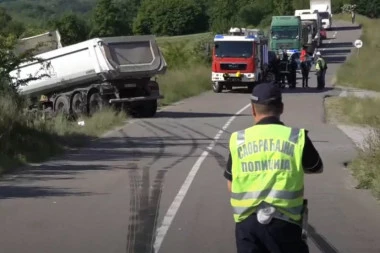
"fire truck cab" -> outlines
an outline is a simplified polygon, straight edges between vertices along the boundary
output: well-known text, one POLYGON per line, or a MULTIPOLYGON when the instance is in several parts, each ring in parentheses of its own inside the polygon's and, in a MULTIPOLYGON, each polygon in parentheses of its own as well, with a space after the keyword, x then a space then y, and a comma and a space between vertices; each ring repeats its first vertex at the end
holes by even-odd
POLYGON ((213 92, 220 93, 225 89, 230 90, 234 87, 240 86, 244 86, 251 90, 258 83, 265 79, 268 63, 268 39, 266 38, 255 29, 231 28, 228 35, 223 35, 219 34, 215 36, 212 58, 212 74, 213 92))

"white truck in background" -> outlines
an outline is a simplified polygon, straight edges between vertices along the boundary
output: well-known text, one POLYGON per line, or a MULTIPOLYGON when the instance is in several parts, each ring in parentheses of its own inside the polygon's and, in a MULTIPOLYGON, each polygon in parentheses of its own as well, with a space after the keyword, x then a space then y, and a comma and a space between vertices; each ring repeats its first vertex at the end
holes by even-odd
POLYGON ((29 38, 23 39, 16 49, 18 53, 31 48, 41 42, 49 41, 50 36, 56 43, 46 44, 35 57, 41 60, 21 64, 10 74, 13 79, 14 84, 19 84, 21 80, 32 80, 25 85, 19 86, 18 92, 22 95, 29 97, 32 103, 28 109, 41 109, 49 111, 55 114, 59 112, 75 116, 86 114, 91 115, 104 106, 114 104, 119 108, 123 108, 122 104, 134 115, 142 117, 153 117, 157 110, 158 99, 162 98, 159 91, 159 84, 154 80, 150 80, 155 76, 166 72, 167 64, 153 35, 94 38, 80 43, 64 47, 60 43, 59 33, 55 32, 29 38))
POLYGON ((327 30, 331 29, 332 23, 332 19, 331 0, 310 0, 310 8, 312 12, 314 12, 318 11, 321 17, 322 21, 322 27, 327 30))

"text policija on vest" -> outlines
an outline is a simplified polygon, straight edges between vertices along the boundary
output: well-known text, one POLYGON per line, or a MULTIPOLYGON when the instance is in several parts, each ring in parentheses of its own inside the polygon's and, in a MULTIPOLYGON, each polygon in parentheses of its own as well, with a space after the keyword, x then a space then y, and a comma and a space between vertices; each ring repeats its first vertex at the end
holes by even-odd
MULTIPOLYGON (((292 143, 284 140, 276 139, 260 139, 260 140, 247 143, 242 145, 238 147, 238 153, 239 159, 243 159, 248 156, 252 155, 256 153, 265 152, 279 152, 294 158, 294 153, 295 145, 292 143)), ((261 161, 263 160, 257 161, 242 162, 241 167, 243 172, 250 172, 266 170, 291 170, 291 161, 288 159, 272 159, 274 160, 261 161)))

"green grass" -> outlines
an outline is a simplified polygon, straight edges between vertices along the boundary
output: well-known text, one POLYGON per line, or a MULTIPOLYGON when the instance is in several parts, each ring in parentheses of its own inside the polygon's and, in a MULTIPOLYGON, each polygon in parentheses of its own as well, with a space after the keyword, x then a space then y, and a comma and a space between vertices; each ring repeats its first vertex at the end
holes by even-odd
POLYGON ((161 87, 162 94, 165 96, 163 100, 160 101, 161 105, 165 106, 178 101, 182 99, 194 96, 211 89, 211 84, 211 72, 210 67, 203 65, 194 65, 190 67, 185 69, 177 69, 171 70, 165 75, 159 78, 158 81, 161 87))
POLYGON ((325 104, 327 111, 327 117, 329 122, 366 127, 370 127, 373 129, 373 133, 364 140, 366 145, 363 149, 359 149, 359 153, 358 155, 349 166, 353 174, 357 179, 359 183, 357 187, 361 189, 370 189, 376 198, 380 199, 380 116, 378 113, 380 106, 380 98, 337 97, 326 98, 325 104))
MULTIPOLYGON (((380 19, 371 19, 357 14, 356 18, 356 22, 361 24, 363 28, 363 31, 361 39, 363 42, 363 46, 360 50, 358 56, 355 48, 351 58, 345 62, 337 72, 336 81, 335 83, 339 85, 358 88, 380 91, 380 73, 379 69, 380 65, 380 35, 379 31, 380 23, 380 19)), ((334 15, 334 19, 339 19, 348 21, 352 21, 350 15, 345 14, 334 15)))
POLYGON ((325 99, 325 105, 327 109, 327 117, 330 122, 337 123, 341 123, 350 125, 363 126, 367 126, 376 128, 380 128, 380 116, 378 113, 380 106, 380 98, 360 98, 352 96, 346 97, 331 97, 325 99))
POLYGON ((21 108, 14 106, 16 100, 8 97, 0 96, 0 174, 10 169, 26 163, 34 163, 43 161, 54 155, 60 154, 69 148, 73 148, 80 147, 85 144, 90 140, 100 136, 106 131, 113 127, 120 126, 126 122, 126 113, 117 113, 109 109, 102 110, 90 118, 81 118, 85 121, 85 126, 79 126, 77 122, 69 121, 62 116, 58 116, 50 120, 43 120, 34 116, 28 117, 21 112, 21 108))

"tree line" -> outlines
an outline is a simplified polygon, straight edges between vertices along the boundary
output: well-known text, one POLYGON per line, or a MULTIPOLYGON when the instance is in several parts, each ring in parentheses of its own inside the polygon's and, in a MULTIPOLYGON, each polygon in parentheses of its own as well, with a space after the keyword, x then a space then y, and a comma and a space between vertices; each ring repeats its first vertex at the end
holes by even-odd
MULTIPOLYGON (((94 37, 142 34, 150 34, 172 36, 210 31, 217 32, 225 32, 230 26, 247 26, 262 27, 269 26, 272 15, 292 15, 295 9, 303 9, 309 7, 309 0, 207 0, 203 1, 195 0, 100 0, 96 1, 88 0, 50 0, 53 7, 58 8, 67 5, 73 7, 71 11, 67 11, 63 8, 63 13, 54 13, 38 25, 31 25, 21 21, 17 14, 17 9, 13 9, 11 16, 4 7, 0 8, 0 35, 12 33, 17 37, 25 37, 44 31, 58 28, 62 36, 63 45, 70 45, 94 37), (77 7, 72 6, 74 1, 79 1, 77 7)), ((380 0, 332 0, 332 8, 334 13, 339 13, 344 4, 353 3, 357 4, 357 12, 372 18, 380 17, 380 0)), ((41 17, 46 16, 47 10, 40 7, 41 17)), ((32 15, 38 16, 35 10, 32 15)))

